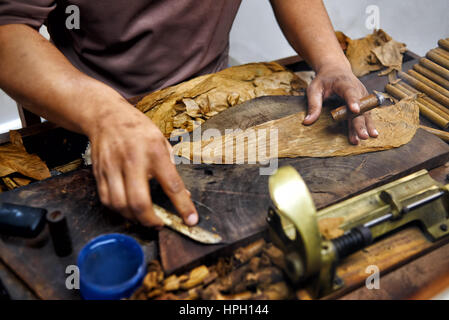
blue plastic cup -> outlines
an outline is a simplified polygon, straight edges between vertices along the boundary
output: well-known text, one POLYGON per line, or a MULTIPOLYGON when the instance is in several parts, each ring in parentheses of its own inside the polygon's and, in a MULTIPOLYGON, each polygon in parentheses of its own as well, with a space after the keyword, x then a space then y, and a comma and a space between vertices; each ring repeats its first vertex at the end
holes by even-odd
POLYGON ((79 254, 77 264, 80 271, 80 289, 82 297, 87 300, 115 300, 129 297, 141 284, 146 271, 146 267, 143 250, 136 240, 131 237, 120 234, 106 234, 93 239, 83 248, 79 254))

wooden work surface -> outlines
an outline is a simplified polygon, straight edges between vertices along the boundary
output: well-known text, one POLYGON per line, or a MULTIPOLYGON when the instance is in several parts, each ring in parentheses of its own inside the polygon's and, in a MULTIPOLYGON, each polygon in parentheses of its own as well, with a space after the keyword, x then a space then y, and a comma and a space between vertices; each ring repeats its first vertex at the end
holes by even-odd
MULTIPOLYGON (((91 238, 102 233, 123 232, 138 238, 145 247, 149 259, 155 257, 154 234, 147 229, 130 226, 120 217, 100 205, 90 169, 84 169, 27 186, 11 192, 0 194, 0 201, 46 207, 50 210, 57 209, 62 211, 68 216, 74 248, 73 254, 66 258, 55 257, 50 241, 43 240, 39 243, 3 237, 0 242, 0 254, 3 261, 41 298, 78 298, 77 294, 64 288, 65 266, 76 263, 76 256, 81 247, 91 238)), ((265 218, 269 202, 267 187, 267 176, 259 176, 259 167, 252 165, 237 166, 179 165, 178 169, 194 199, 211 208, 210 220, 229 243, 225 245, 207 246, 197 244, 165 228, 159 233, 159 251, 166 272, 173 272, 204 261, 208 257, 220 254, 252 238, 262 235, 266 229, 265 218)), ((423 168, 431 169, 443 165, 449 159, 449 147, 439 139, 419 129, 412 142, 398 149, 342 158, 312 159, 307 158, 281 160, 279 165, 291 164, 298 169, 311 190, 318 207, 322 207, 423 168)), ((403 241, 398 244, 396 251, 394 241, 384 242, 373 248, 386 270, 391 270, 442 244, 433 245, 412 230, 407 235, 399 234, 403 241), (419 245, 408 254, 390 259, 396 253, 409 248, 404 241, 419 245), (380 254, 382 247, 388 246, 388 254, 380 254)), ((387 80, 372 74, 362 79, 369 90, 383 90, 387 80)), ((354 289, 360 281, 359 273, 349 270, 345 279, 354 289)), ((417 60, 412 59, 403 65, 405 70, 409 69, 417 60)), ((162 198, 154 197, 155 202, 163 202, 162 198)), ((366 259, 363 253, 359 260, 366 259)), ((261 114, 260 119, 268 115, 261 114)))

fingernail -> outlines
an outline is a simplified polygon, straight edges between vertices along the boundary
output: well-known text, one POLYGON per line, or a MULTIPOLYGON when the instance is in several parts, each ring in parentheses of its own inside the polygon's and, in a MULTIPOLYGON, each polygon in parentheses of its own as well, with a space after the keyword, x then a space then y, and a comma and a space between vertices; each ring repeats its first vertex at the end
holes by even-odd
POLYGON ((358 113, 360 112, 360 107, 358 103, 354 103, 353 102, 352 107, 353 112, 358 113))
POLYGON ((198 222, 198 215, 195 213, 193 213, 189 215, 186 220, 188 225, 191 225, 192 226, 197 224, 198 222))
POLYGON ((364 135, 368 135, 368 131, 365 129, 362 130, 362 131, 364 135))
POLYGON ((375 129, 374 128, 373 133, 377 136, 379 134, 377 130, 375 129))
POLYGON ((309 120, 310 119, 310 115, 307 115, 304 120, 309 120))

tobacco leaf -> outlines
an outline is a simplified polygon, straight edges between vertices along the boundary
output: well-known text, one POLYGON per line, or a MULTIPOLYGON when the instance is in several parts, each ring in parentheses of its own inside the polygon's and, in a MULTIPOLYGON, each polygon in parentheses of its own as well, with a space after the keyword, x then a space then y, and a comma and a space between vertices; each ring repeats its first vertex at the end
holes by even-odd
POLYGON ((29 178, 32 178, 36 180, 41 180, 51 177, 50 172, 46 164, 36 155, 27 153, 23 145, 20 135, 13 130, 10 134, 10 139, 12 143, 0 146, 0 176, 5 176, 17 172, 29 178))
POLYGON ((303 94, 303 89, 307 87, 306 83, 300 79, 293 73, 276 63, 255 63, 232 67, 213 74, 201 76, 174 86, 157 91, 145 97, 137 104, 137 108, 144 113, 157 125, 164 135, 168 137, 173 131, 177 132, 181 129, 190 132, 206 120, 231 107, 257 97, 269 95, 298 95, 303 94))
POLYGON ((380 70, 386 67, 388 69, 381 73, 381 75, 385 75, 393 70, 401 70, 403 54, 406 50, 405 44, 397 42, 390 37, 386 32, 380 29, 381 30, 375 30, 372 34, 360 39, 353 40, 343 34, 337 34, 337 38, 339 38, 340 43, 347 43, 345 53, 351 65, 353 73, 357 76, 360 77, 374 71, 380 70))
POLYGON ((277 120, 269 121, 242 131, 213 138, 205 141, 181 142, 174 146, 174 154, 190 159, 201 159, 202 163, 228 164, 237 163, 247 163, 264 162, 274 157, 284 158, 307 157, 329 157, 353 155, 396 148, 409 142, 414 136, 419 125, 419 109, 415 100, 404 100, 395 105, 375 109, 369 112, 379 132, 379 137, 361 141, 357 146, 349 144, 345 127, 341 124, 337 124, 333 121, 329 112, 324 112, 316 123, 310 126, 301 125, 307 112, 303 111, 277 120), (277 137, 273 136, 272 142, 270 132, 277 132, 277 137))

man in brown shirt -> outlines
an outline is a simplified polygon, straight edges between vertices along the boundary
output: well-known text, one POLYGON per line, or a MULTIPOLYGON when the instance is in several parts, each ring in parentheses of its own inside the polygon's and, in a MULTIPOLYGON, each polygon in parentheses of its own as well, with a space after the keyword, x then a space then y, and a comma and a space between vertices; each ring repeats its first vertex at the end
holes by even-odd
MULTIPOLYGON (((101 201, 130 219, 139 221, 146 226, 161 226, 162 222, 153 212, 148 183, 148 178, 156 178, 186 223, 192 225, 197 223, 198 217, 190 196, 170 159, 169 143, 151 121, 123 98, 145 93, 177 83, 197 75, 218 71, 227 65, 228 41, 230 30, 241 0, 2 0, 0 4, 0 87, 16 100, 35 113, 68 129, 87 135, 92 143, 93 170, 96 178, 101 201), (67 28, 66 20, 74 7, 79 12, 80 28, 67 28), (52 39, 51 43, 44 39, 37 31, 42 24, 46 24, 52 39)), ((349 63, 340 48, 322 1, 318 0, 271 0, 272 6, 281 27, 293 48, 306 59, 318 75, 308 88, 309 114, 303 123, 311 124, 318 119, 324 99, 334 93, 344 97, 353 113, 359 113, 358 100, 368 92, 352 73, 349 63)), ((349 141, 356 145, 360 140, 378 135, 369 117, 359 116, 349 123, 349 141)))

